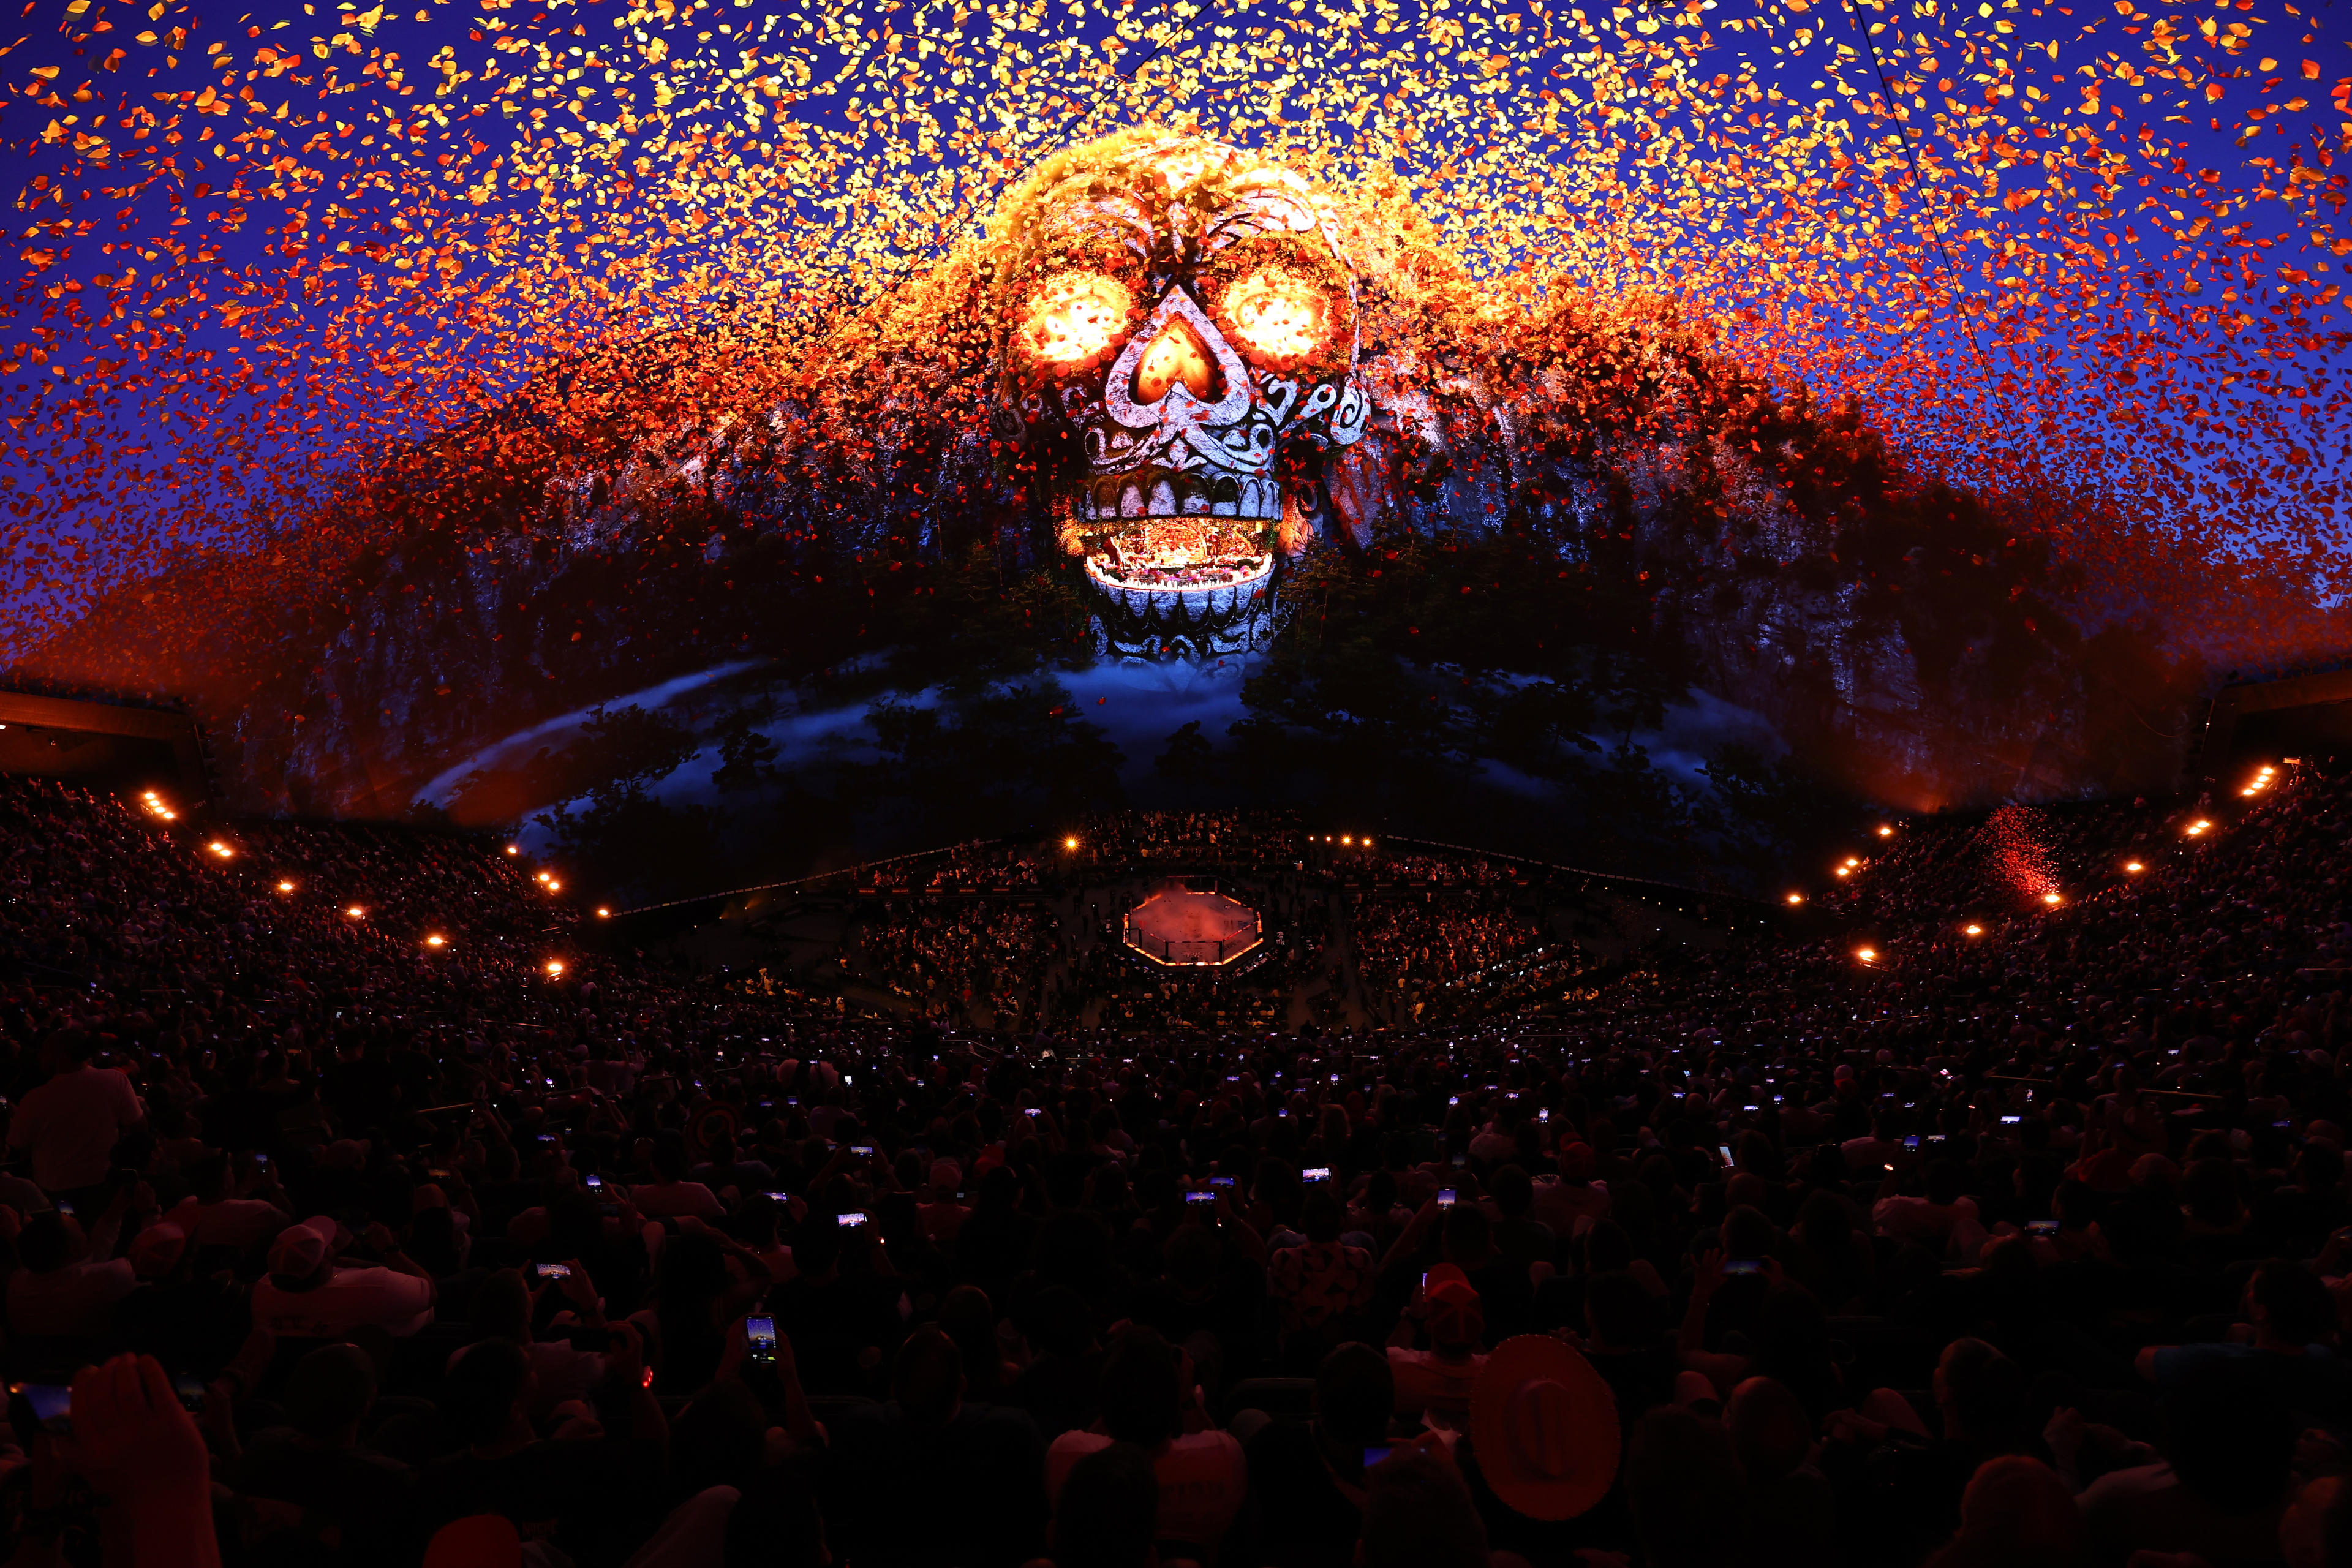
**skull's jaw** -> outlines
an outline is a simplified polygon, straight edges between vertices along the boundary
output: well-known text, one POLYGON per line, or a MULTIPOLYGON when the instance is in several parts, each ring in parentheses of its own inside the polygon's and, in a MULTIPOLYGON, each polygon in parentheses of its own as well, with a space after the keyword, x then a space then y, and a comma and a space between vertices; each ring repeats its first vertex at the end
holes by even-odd
POLYGON ((1091 579, 1105 586, 1119 585, 1149 595, 1262 584, 1268 574, 1283 510, 1282 487, 1270 472, 1237 473, 1212 468, 1182 468, 1149 463, 1111 474, 1081 477, 1071 498, 1069 528, 1091 579))
MULTIPOLYGON (((1172 609, 1181 601, 1187 614, 1232 609, 1235 594, 1245 599, 1263 588, 1275 568, 1274 537, 1278 520, 1210 512, 1161 512, 1158 515, 1117 515, 1077 520, 1079 544, 1087 556, 1087 575, 1100 587, 1141 611, 1145 601, 1172 609)), ((1272 479, 1248 479, 1274 489, 1279 513, 1279 492, 1272 479)))
POLYGON ((1255 557, 1181 566, 1150 566, 1121 563, 1100 555, 1088 555, 1083 567, 1094 584, 1124 599, 1185 600, 1220 606, 1236 595, 1245 599, 1268 584, 1275 567, 1275 557, 1269 553, 1255 557))

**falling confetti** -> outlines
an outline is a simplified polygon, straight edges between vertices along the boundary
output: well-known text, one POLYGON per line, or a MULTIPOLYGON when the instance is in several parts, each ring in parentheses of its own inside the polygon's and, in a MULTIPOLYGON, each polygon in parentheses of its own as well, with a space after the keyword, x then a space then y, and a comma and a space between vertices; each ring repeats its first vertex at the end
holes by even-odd
POLYGON ((1883 436, 1916 474, 2011 500, 2018 527, 2161 607, 2209 590, 2200 565, 2230 562, 2323 596, 2347 585, 2344 155, 2352 146, 2352 62, 2340 25, 2277 0, 2164 5, 1801 0, 1572 7, 1488 0, 943 5, 859 0, 772 11, 682 1, 289 7, 238 16, 177 0, 35 0, 0 60, 11 93, 0 124, 22 176, 0 365, 6 428, 0 647, 33 647, 102 594, 200 564, 208 591, 177 605, 186 639, 215 634, 222 605, 331 607, 372 543, 424 529, 457 562, 521 528, 561 528, 541 499, 693 487, 756 443, 784 472, 855 478, 876 451, 872 410, 895 403, 984 431, 984 380, 942 380, 938 366, 983 363, 987 225, 1043 161, 1124 127, 1158 126, 1247 146, 1394 218, 1441 340, 1639 413, 1649 324, 1784 393, 1751 408, 1738 438, 1761 455, 1792 406, 1841 411, 1858 461, 1883 436))

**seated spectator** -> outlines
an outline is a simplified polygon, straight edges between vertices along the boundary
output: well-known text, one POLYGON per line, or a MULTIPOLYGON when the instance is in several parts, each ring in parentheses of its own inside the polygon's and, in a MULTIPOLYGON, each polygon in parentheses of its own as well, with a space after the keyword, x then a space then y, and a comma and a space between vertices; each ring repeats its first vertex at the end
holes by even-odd
MULTIPOLYGON (((541 1342, 531 1332, 537 1302, 522 1271, 509 1269, 491 1274, 476 1289, 471 1301, 473 1323, 485 1338, 509 1341, 521 1346, 529 1358, 532 1382, 531 1416, 542 1422, 562 1404, 588 1397, 606 1375, 604 1353, 576 1348, 568 1337, 541 1342)), ((554 1282, 579 1312, 573 1321, 581 1328, 601 1331, 604 1320, 585 1270, 575 1264, 572 1275, 554 1282)), ((466 1353, 463 1348, 452 1353, 451 1362, 466 1353)))
POLYGON ((1055 1439, 1045 1455, 1045 1480, 1049 1500, 1057 1498, 1072 1467, 1082 1458, 1118 1442, 1131 1443, 1151 1458, 1160 1482, 1160 1536, 1213 1553, 1237 1515, 1247 1494, 1248 1470, 1240 1442, 1230 1433, 1213 1428, 1187 1433, 1183 1415, 1191 1383, 1183 1359, 1153 1329, 1129 1324, 1116 1336, 1103 1363, 1100 1388, 1102 1418, 1096 1430, 1066 1432, 1055 1439))
POLYGON ((233 1161, 226 1154, 209 1154, 194 1163, 189 1173, 194 1203, 173 1211, 175 1215, 192 1215, 191 1234, 197 1248, 223 1247, 241 1258, 258 1258, 271 1241, 294 1219, 282 1189, 261 1170, 255 1171, 251 1192, 261 1195, 236 1196, 233 1161))
POLYGON ((664 1430, 659 1413, 640 1389, 613 1388, 613 1407, 624 1425, 608 1435, 597 1420, 574 1415, 543 1438, 529 1416, 530 1374, 527 1352, 509 1341, 480 1341, 455 1363, 444 1382, 440 1405, 459 1447, 427 1465, 415 1481, 411 1520, 427 1537, 453 1521, 480 1514, 499 1514, 577 1559, 597 1556, 601 1544, 617 1539, 658 1496, 664 1430))
MULTIPOLYGON (((1630 1441, 1633 1427, 1644 1411, 1671 1401, 1679 1367, 1675 1348, 1663 1334, 1656 1299, 1629 1272, 1591 1274, 1586 1281, 1584 1354, 1611 1389, 1624 1438, 1630 1441)), ((1743 1363, 1738 1373, 1726 1377, 1708 1371, 1719 1394, 1748 1370, 1743 1363)))
POLYGON ((2241 1302, 2250 1336, 2209 1343, 2145 1348, 2135 1361, 2141 1375, 2168 1391, 2217 1363, 2244 1364, 2289 1407, 2316 1424, 2336 1426, 2352 1420, 2352 1364, 2326 1342, 2336 1331, 2336 1308, 2324 1285, 2309 1269, 2280 1260, 2258 1266, 2248 1279, 2241 1302))
POLYGON ((322 1215, 286 1228, 270 1247, 267 1275, 253 1288, 253 1320, 281 1337, 335 1339, 358 1327, 375 1326, 399 1338, 415 1334, 433 1320, 434 1280, 404 1256, 389 1229, 380 1225, 370 1226, 368 1240, 383 1260, 377 1266, 341 1268, 336 1258, 351 1238, 333 1218, 322 1215))
POLYGON ((7 1323, 13 1334, 32 1338, 100 1338, 113 1322, 116 1306, 139 1289, 140 1281, 131 1260, 110 1257, 115 1233, 132 1198, 130 1187, 118 1188, 89 1237, 85 1237, 76 1221, 49 1210, 27 1219, 16 1240, 16 1254, 23 1266, 9 1277, 5 1295, 7 1323))
POLYGON ((1067 1476, 1051 1525, 1052 1568, 1155 1568, 1160 1560, 1156 1552, 1159 1485, 1151 1458, 1131 1444, 1114 1443, 1077 1459, 1067 1476))
POLYGON ((2030 1457, 2010 1456, 1987 1461, 1969 1481, 1959 1507, 1960 1525, 1951 1542, 1929 1560, 1929 1568, 2072 1568, 2081 1561, 2082 1519, 2064 1483, 2047 1466, 2030 1457))
POLYGON ((1373 1261, 1368 1251, 1341 1243, 1339 1237, 1345 1215, 1339 1202, 1328 1191, 1318 1190, 1307 1195, 1300 1210, 1304 1244, 1273 1250, 1267 1258, 1268 1291, 1280 1314, 1286 1335, 1317 1335, 1349 1320, 1370 1302, 1373 1285, 1373 1261))
POLYGON ((962 1202, 962 1171, 954 1160, 942 1158, 931 1162, 923 1193, 925 1199, 918 1210, 925 1236, 937 1244, 950 1244, 971 1212, 962 1202))
POLYGON ((1480 1297, 1455 1266, 1442 1263, 1427 1272, 1417 1293, 1420 1305, 1399 1322, 1398 1336, 1410 1336, 1412 1320, 1417 1318, 1426 1349, 1392 1342, 1386 1354, 1394 1384, 1396 1415, 1412 1416, 1429 1409, 1457 1416, 1468 1411, 1471 1390, 1486 1359, 1482 1351, 1486 1331, 1480 1297))
POLYGON ((639 1214, 651 1220, 689 1216, 708 1222, 723 1219, 726 1210, 710 1188, 699 1181, 688 1180, 685 1151, 677 1138, 658 1140, 652 1154, 656 1180, 632 1188, 629 1197, 639 1214))
MULTIPOLYGON (((690 1171, 691 1181, 712 1192, 731 1188, 740 1194, 764 1191, 777 1184, 773 1172, 765 1162, 741 1156, 732 1132, 722 1130, 712 1141, 709 1158, 690 1171)), ((699 1217, 716 1218, 719 1215, 705 1214, 699 1217)))
MULTIPOLYGON (((820 1214, 799 1229, 793 1255, 799 1271, 789 1282, 766 1293, 780 1332, 790 1336, 808 1390, 818 1394, 867 1394, 903 1333, 895 1305, 902 1293, 896 1280, 845 1268, 842 1229, 820 1214)), ((715 1362, 719 1332, 762 1293, 763 1286, 754 1279, 736 1280, 722 1270, 709 1247, 678 1247, 702 1238, 677 1237, 663 1250, 657 1301, 661 1331, 688 1349, 665 1350, 665 1376, 690 1389, 715 1362)))
POLYGON ((767 1420, 759 1400, 742 1383, 722 1378, 698 1394, 672 1427, 670 1494, 679 1499, 629 1563, 628 1568, 724 1568, 731 1518, 744 1494, 755 1483, 764 1458, 767 1420))
POLYGON ((1748 1550, 1755 1568, 1798 1568, 1834 1559, 1837 1528, 1834 1496, 1825 1478, 1811 1462, 1814 1426, 1801 1405, 1785 1386, 1768 1377, 1751 1377, 1736 1385, 1724 1409, 1724 1426, 1731 1438, 1746 1485, 1746 1512, 1750 1531, 1748 1550))
POLYGON ((1626 1465, 1625 1490, 1645 1563, 1654 1568, 1712 1568, 1738 1558, 1751 1529, 1746 1511, 1746 1498, 1732 1441, 1718 1426, 1681 1408, 1661 1405, 1640 1418, 1626 1465))
POLYGON ((96 1042, 81 1028, 62 1028, 42 1041, 39 1060, 47 1079, 22 1097, 8 1124, 7 1146, 31 1155, 33 1180, 54 1198, 100 1203, 105 1195, 95 1191, 108 1175, 113 1150, 125 1135, 143 1128, 146 1111, 127 1075, 119 1068, 92 1067, 89 1060, 96 1042))
POLYGON ((1611 1205, 1608 1189, 1597 1181, 1598 1161, 1592 1147, 1570 1131, 1562 1133, 1558 1154, 1558 1176, 1539 1175, 1532 1179, 1531 1215, 1549 1227, 1556 1239, 1577 1235, 1581 1226, 1609 1218, 1611 1205))
POLYGON ((1257 1537, 1266 1559, 1286 1568, 1350 1568, 1361 1526, 1361 1502, 1365 1471, 1388 1447, 1386 1434, 1396 1396, 1390 1360, 1368 1345, 1349 1342, 1328 1352, 1317 1372, 1310 1426, 1267 1420, 1244 1438, 1251 1499, 1255 1500, 1257 1537))
POLYGON ((1537 1263, 1550 1264, 1555 1261, 1557 1244, 1553 1227, 1532 1215, 1536 1190, 1526 1171, 1514 1163, 1497 1170, 1488 1185, 1491 1198, 1499 1216, 1494 1231, 1494 1243, 1502 1257, 1524 1270, 1537 1263))
POLYGON ((1097 1393, 1101 1357, 1085 1299, 1070 1287, 1056 1284, 1041 1289, 1031 1301, 1024 1327, 1034 1354, 1027 1366, 1020 1371, 1010 1392, 1010 1402, 1028 1411, 1048 1443, 1068 1430, 1092 1426, 1098 1412, 1097 1393))
POLYGON ((175 1373, 210 1373, 227 1362, 247 1332, 251 1315, 245 1288, 228 1274, 199 1271, 196 1249, 181 1226, 167 1221, 150 1226, 134 1237, 124 1257, 144 1286, 119 1300, 114 1326, 124 1342, 140 1344, 175 1373))
POLYGON ((2122 1565, 2137 1550, 2192 1553, 2211 1563, 2256 1563, 2274 1561, 2288 1496, 2289 1466, 2297 1429, 2274 1388, 2254 1366, 2242 1361, 2210 1363, 2185 1374, 2167 1394, 2165 1461, 2116 1470, 2089 1484, 2079 1499, 2085 1540, 2094 1563, 2122 1565))
POLYGON ((1034 1555, 1043 1543, 1047 1503, 1040 1483, 1045 1457, 1034 1426, 1022 1411, 965 1405, 961 1355, 952 1340, 932 1325, 909 1334, 892 1364, 890 1401, 845 1412, 833 1428, 840 1506, 828 1514, 848 1560, 891 1565, 926 1564, 954 1559, 982 1568, 1011 1568, 1034 1555))
POLYGON ((1444 1211, 1439 1223, 1443 1260, 1457 1268, 1479 1296, 1488 1345, 1525 1331, 1532 1320, 1534 1286, 1527 1269, 1503 1256, 1494 1245, 1493 1228, 1483 1209, 1469 1202, 1459 1202, 1444 1211))
POLYGON ((1389 1458, 1365 1474, 1361 1531, 1355 1560, 1360 1568, 1490 1568, 1486 1531, 1466 1486, 1452 1464, 1441 1455, 1416 1448, 1389 1458))
POLYGON ((299 1362, 283 1394, 286 1424, 254 1434, 227 1474, 228 1484, 241 1495, 290 1503, 302 1510, 301 1531, 320 1544, 339 1549, 347 1563, 391 1564, 407 1560, 406 1512, 411 1478, 406 1467, 362 1448, 360 1431, 377 1394, 374 1369, 366 1354, 352 1345, 337 1344, 312 1350, 299 1362))

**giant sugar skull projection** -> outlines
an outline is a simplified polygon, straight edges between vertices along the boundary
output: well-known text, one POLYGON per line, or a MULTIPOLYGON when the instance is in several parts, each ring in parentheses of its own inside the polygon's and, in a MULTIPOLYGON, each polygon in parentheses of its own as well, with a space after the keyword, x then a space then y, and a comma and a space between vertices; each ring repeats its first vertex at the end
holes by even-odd
POLYGON ((992 298, 1000 372, 993 418, 999 435, 1046 447, 1060 495, 1059 537, 1098 584, 1136 607, 1170 596, 1200 611, 1234 606, 1264 587, 1279 550, 1304 545, 1315 500, 1286 493, 1285 473, 1304 444, 1343 447, 1360 437, 1371 405, 1356 379, 1356 279, 1337 247, 1328 205, 1302 177, 1228 145, 1173 137, 1132 143, 1109 162, 1055 177, 1050 166, 1003 233, 992 298))

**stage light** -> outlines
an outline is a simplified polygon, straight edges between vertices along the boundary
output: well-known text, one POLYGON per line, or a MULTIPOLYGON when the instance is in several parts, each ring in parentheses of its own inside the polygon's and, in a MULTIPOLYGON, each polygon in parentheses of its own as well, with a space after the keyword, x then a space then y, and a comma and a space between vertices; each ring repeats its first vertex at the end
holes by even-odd
POLYGON ((1079 840, 1074 836, 1065 837, 1064 845, 1065 850, 1075 851, 1079 846, 1079 840))
POLYGON ((1979 924, 1971 923, 1964 927, 1964 933, 1971 938, 1982 934, 1982 928, 1979 924))
POLYGON ((2055 907, 2063 901, 2061 894, 2055 891, 2047 892, 2042 896, 2042 901, 2046 905, 2055 907))
POLYGON ((446 945, 446 939, 437 933, 426 937, 424 942, 427 947, 437 949, 446 945))
POLYGON ((2137 874, 2144 870, 2144 866, 2140 861, 2131 860, 2125 864, 2124 868, 2127 873, 2137 874))
POLYGON ((1874 948, 1865 946, 1856 950, 1855 955, 1863 963, 1870 963, 1875 962, 1877 955, 1874 948))
POLYGON ((535 874, 535 879, 543 883, 547 882, 550 879, 550 874, 544 870, 535 874))
POLYGON ((1341 842, 1343 846, 1351 845, 1353 840, 1351 836, 1342 836, 1341 842))
POLYGON ((1805 900, 1805 895, 1800 892, 1792 892, 1786 895, 1786 902, 1791 906, 1801 906, 1805 900))
POLYGON ((1852 868, 1845 866, 1840 866, 1833 868, 1833 874, 1841 878, 1850 877, 1852 868))
POLYGON ((609 919, 611 912, 608 907, 600 907, 594 911, 599 919, 609 919))
POLYGON ((545 886, 551 893, 560 891, 562 884, 553 879, 550 879, 545 886))
POLYGON ((1882 837, 1888 837, 1893 835, 1894 829, 1891 826, 1882 825, 1877 829, 1878 836, 1882 837))
POLYGON ((208 850, 221 859, 227 859, 233 858, 234 851, 226 844, 215 839, 207 845, 208 850))
POLYGON ((282 893, 290 893, 294 891, 296 886, 292 881, 281 879, 277 885, 277 890, 282 893))
POLYGON ((545 968, 548 974, 551 977, 559 977, 564 971, 564 965, 562 961, 550 959, 546 963, 545 968))
POLYGON ((519 856, 519 846, 510 844, 505 847, 505 852, 509 856, 519 856))
POLYGON ((353 920, 359 920, 364 918, 365 910, 363 907, 357 905, 347 907, 345 912, 348 917, 353 920))
POLYGON ((2200 819, 2190 824, 2184 831, 2188 837, 2200 837, 2209 830, 2210 824, 2209 820, 2200 819))

